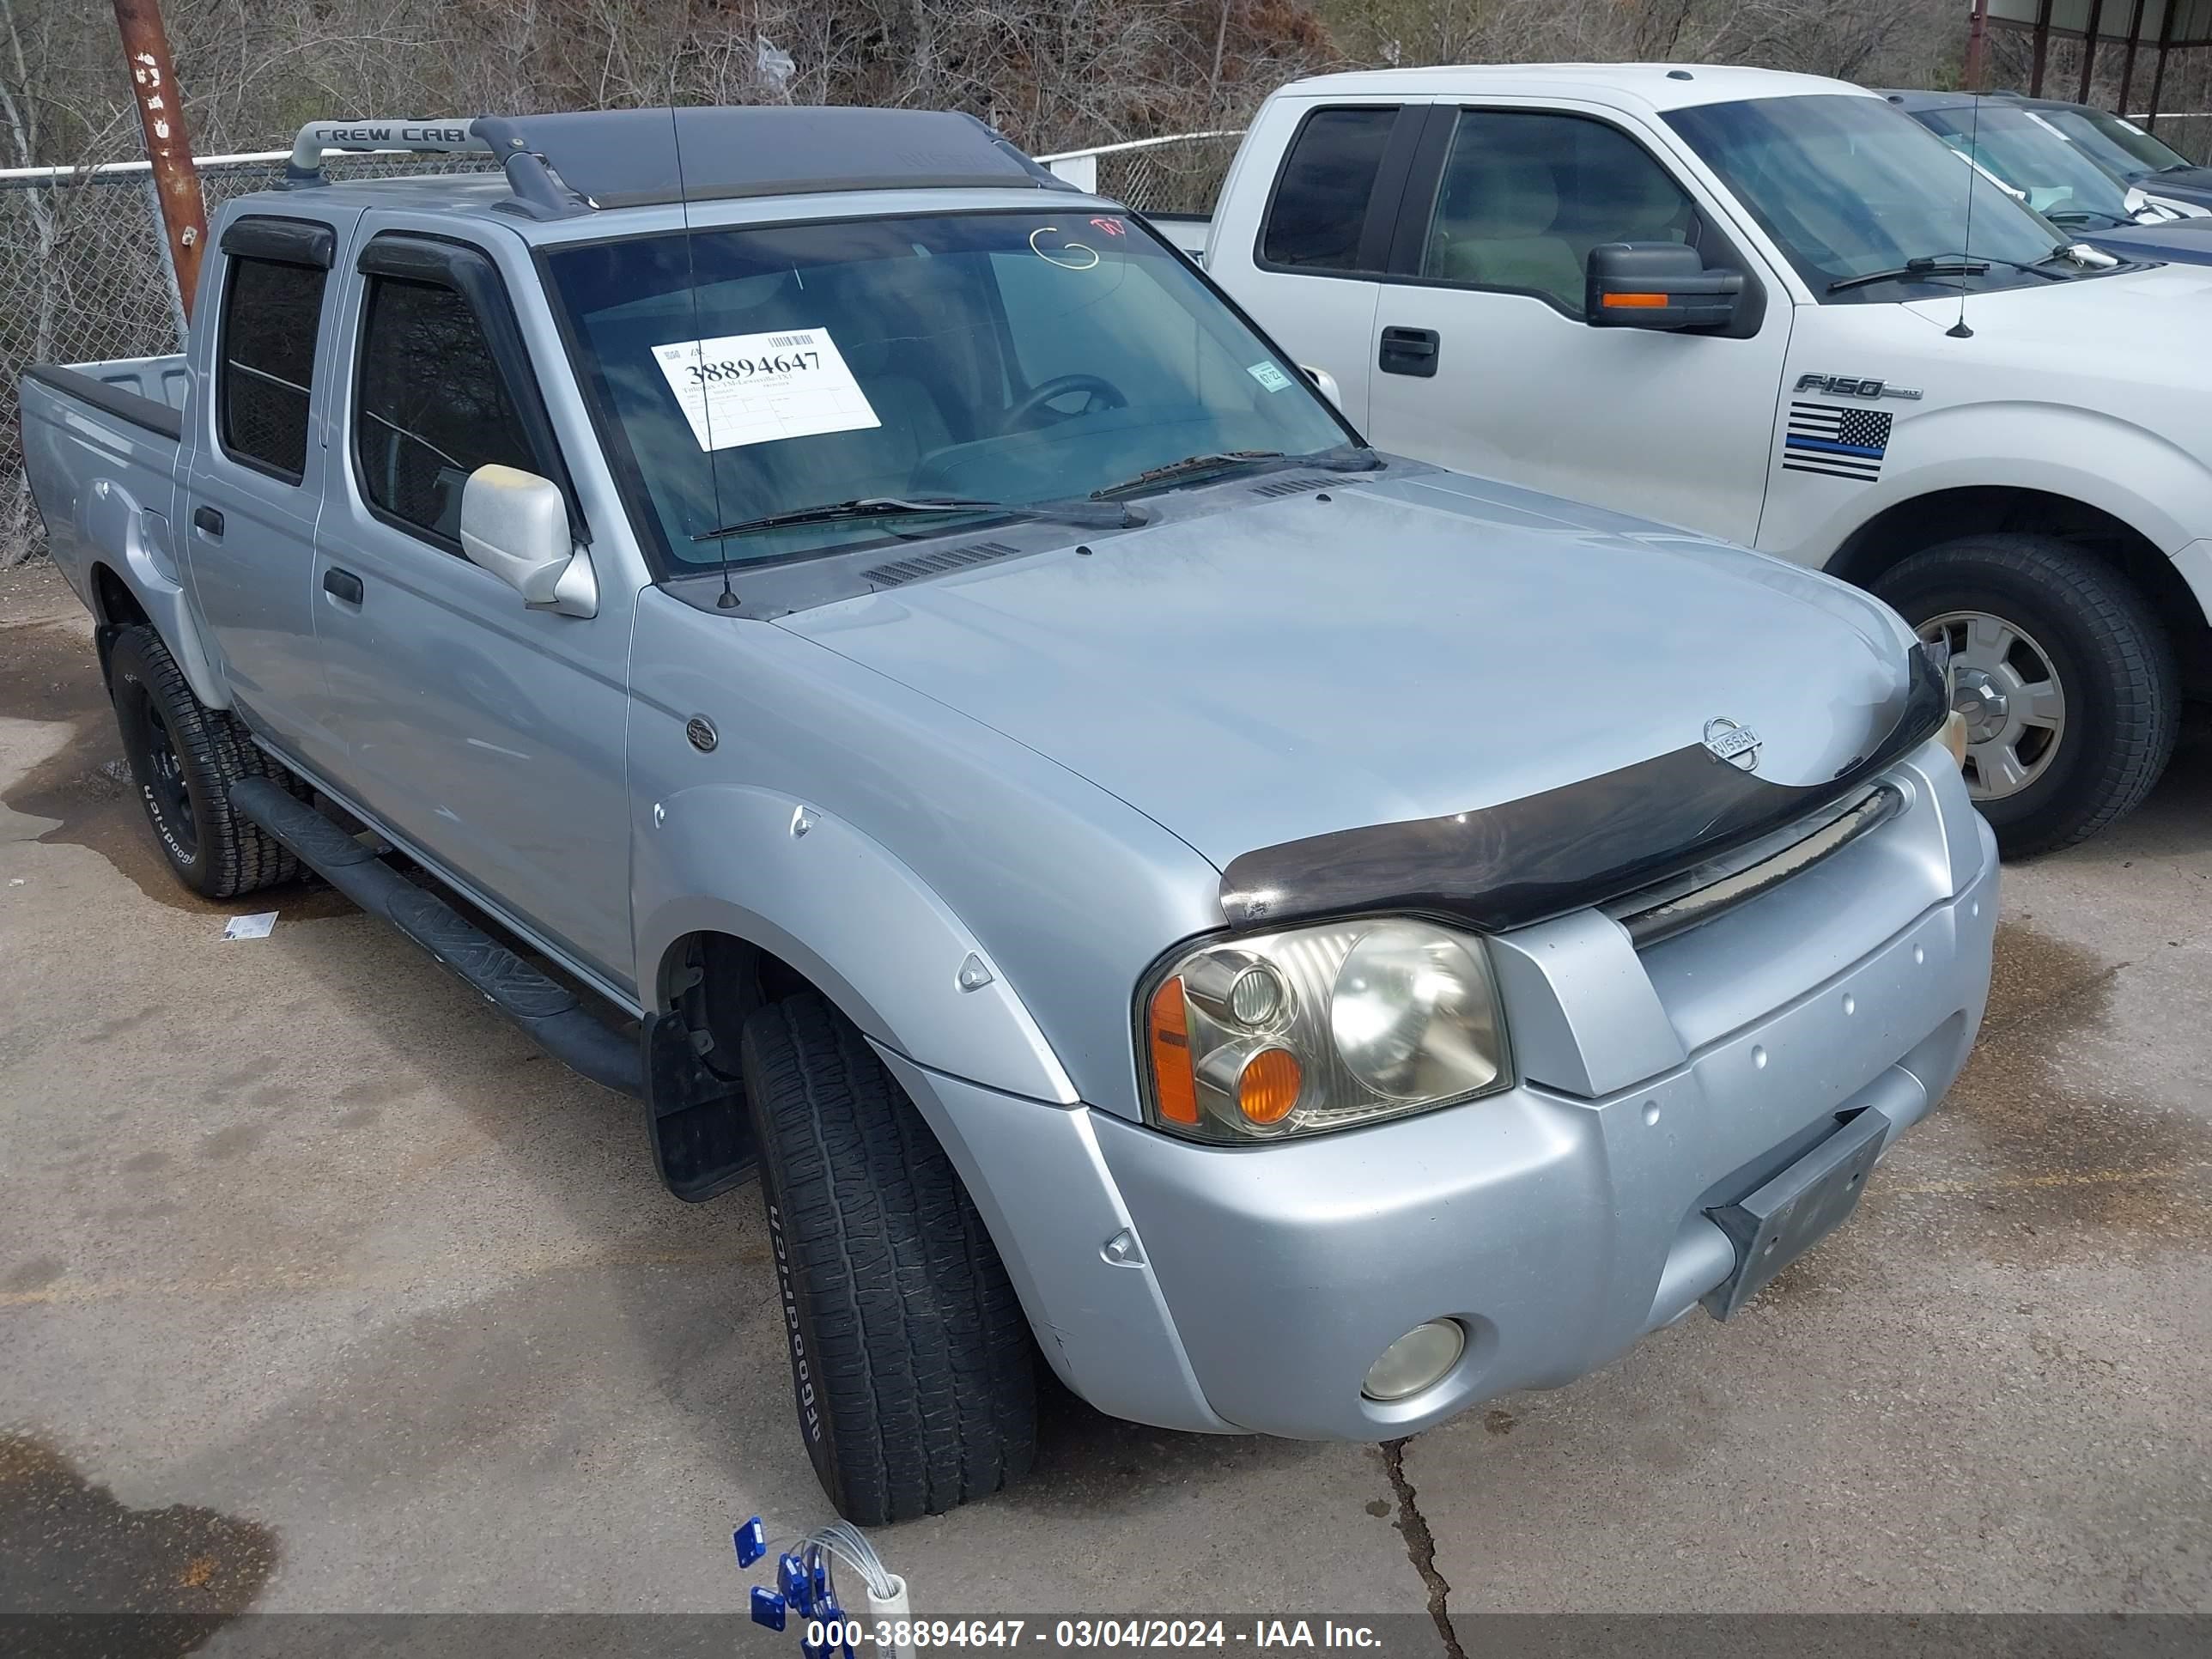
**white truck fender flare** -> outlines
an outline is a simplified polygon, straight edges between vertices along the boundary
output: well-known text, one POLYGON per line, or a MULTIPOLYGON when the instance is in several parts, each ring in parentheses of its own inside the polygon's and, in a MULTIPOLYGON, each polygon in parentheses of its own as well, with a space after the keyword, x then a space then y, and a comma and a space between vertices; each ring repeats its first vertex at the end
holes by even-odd
POLYGON ((1030 1012, 984 946, 927 884, 886 848, 830 812, 787 794, 747 786, 703 785, 641 806, 632 875, 641 988, 649 1004, 660 1000, 658 969, 676 942, 696 932, 725 932, 772 952, 807 977, 869 1036, 926 1067, 1005 1092, 1072 1106, 1079 1097, 1030 1012))

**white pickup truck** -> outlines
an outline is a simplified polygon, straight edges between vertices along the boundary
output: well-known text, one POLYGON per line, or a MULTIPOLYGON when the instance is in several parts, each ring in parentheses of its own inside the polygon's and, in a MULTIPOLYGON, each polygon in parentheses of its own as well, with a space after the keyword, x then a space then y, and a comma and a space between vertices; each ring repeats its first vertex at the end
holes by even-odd
MULTIPOLYGON (((2182 699, 2212 684, 2212 398, 2201 344, 2212 329, 2212 272, 2099 256, 1952 158, 1936 138, 1871 92, 1831 80, 1729 67, 1550 65, 1368 72, 1302 80, 1272 95, 1243 141, 1210 224, 1160 227, 1325 385, 1379 447, 1727 538, 1869 586, 1951 653, 1956 706, 1969 723, 1968 785, 2008 852, 2033 854, 2088 836, 2140 802, 2172 754, 2182 699)), ((1619 643, 1567 629, 1561 647, 1605 655, 1619 643)))

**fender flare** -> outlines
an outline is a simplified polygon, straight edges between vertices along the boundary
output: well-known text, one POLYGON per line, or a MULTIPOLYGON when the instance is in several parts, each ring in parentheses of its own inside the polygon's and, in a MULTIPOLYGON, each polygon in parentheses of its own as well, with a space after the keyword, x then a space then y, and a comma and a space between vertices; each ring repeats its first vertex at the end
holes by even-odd
POLYGON ((80 498, 78 514, 82 545, 94 551, 86 585, 98 619, 105 627, 119 625, 98 601, 97 568, 112 572, 131 593, 179 665, 195 696, 208 708, 228 709, 233 702, 226 682, 216 669, 166 542, 169 529, 167 516, 144 507, 119 481, 100 477, 80 498))
POLYGON ((633 887, 641 988, 661 1012, 660 969, 677 942, 697 932, 723 932, 773 953, 810 980, 871 1038, 927 1068, 1004 1092, 1073 1106, 1079 1099, 1067 1073, 988 951, 920 876, 884 846, 839 817, 787 794, 744 785, 701 785, 646 807, 634 836, 633 887), (963 986, 971 956, 982 964, 988 979, 963 986))

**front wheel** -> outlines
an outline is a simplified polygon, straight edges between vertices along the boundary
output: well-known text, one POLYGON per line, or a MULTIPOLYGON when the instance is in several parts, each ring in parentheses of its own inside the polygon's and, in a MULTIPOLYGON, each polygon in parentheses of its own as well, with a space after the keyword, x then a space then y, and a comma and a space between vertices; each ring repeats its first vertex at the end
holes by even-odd
POLYGON ((1962 538, 1910 556, 1881 578, 1874 590, 1902 614, 1922 639, 1949 647, 1954 706, 1967 723, 1966 776, 1970 793, 2008 856, 2027 856, 2083 841, 2135 809, 2156 783, 2176 744, 2181 698, 2178 667, 2171 642, 2134 585, 2119 570, 2056 538, 1990 533, 1962 538))
POLYGON ((1020 1478, 1030 1465, 1036 1431, 1033 1358, 1029 1327, 995 1249, 945 1152, 861 1033, 820 995, 809 992, 755 1009, 742 1027, 740 1056, 746 1103, 754 1122, 799 1426, 817 1478, 841 1516, 866 1526, 942 1512, 1020 1478))

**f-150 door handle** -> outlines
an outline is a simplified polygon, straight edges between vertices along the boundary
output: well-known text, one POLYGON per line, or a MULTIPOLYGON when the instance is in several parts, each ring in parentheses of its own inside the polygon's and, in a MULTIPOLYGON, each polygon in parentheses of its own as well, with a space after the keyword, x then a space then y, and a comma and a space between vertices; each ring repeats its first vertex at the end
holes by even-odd
POLYGON ((1437 331, 1388 325, 1381 331, 1378 366, 1382 372, 1425 378, 1435 376, 1441 349, 1437 331))
POLYGON ((344 603, 358 605, 363 601, 364 587, 360 577, 349 571, 336 567, 325 568, 322 580, 322 586, 325 592, 344 603))
POLYGON ((223 533, 225 526, 224 516, 221 512, 209 506, 202 505, 194 509, 192 521, 197 529, 210 538, 220 538, 223 533))

